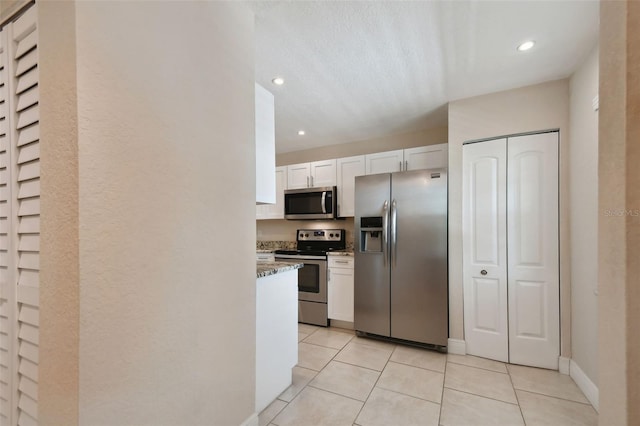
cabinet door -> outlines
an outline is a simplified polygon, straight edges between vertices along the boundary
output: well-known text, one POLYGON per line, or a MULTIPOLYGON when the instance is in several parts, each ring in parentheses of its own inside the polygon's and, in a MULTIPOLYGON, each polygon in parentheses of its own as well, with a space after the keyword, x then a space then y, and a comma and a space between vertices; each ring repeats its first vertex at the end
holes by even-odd
POLYGON ((371 174, 388 173, 400 171, 402 170, 404 157, 403 150, 394 150, 396 151, 391 151, 365 155, 366 167, 365 171, 367 175, 371 174))
POLYGON ((437 168, 448 168, 448 144, 444 144, 440 144, 414 148, 406 149, 404 151, 404 170, 413 170, 437 168))
POLYGON ((328 318, 348 322, 353 322, 354 318, 354 276, 353 269, 345 268, 329 268, 328 295, 328 318))
POLYGON ((365 155, 343 158, 337 159, 337 180, 338 194, 337 212, 339 217, 350 217, 354 216, 355 198, 354 190, 355 186, 355 177, 365 175, 365 155))
POLYGON ((468 354, 508 362, 508 321, 506 213, 506 172, 507 166, 506 139, 492 140, 463 146, 463 271, 464 321, 465 337, 468 354))
POLYGON ((272 94, 256 83, 255 86, 255 134, 256 156, 256 202, 271 204, 276 202, 274 174, 275 170, 275 130, 274 107, 274 98, 272 94))
POLYGON ((286 187, 287 181, 287 166, 276 167, 276 203, 270 206, 269 217, 271 219, 284 219, 284 191, 286 187))
POLYGON ((294 189, 305 188, 310 187, 310 163, 301 163, 287 166, 287 189, 294 189))
POLYGON ((257 212, 256 217, 257 220, 270 219, 284 219, 284 191, 286 186, 287 176, 287 166, 276 167, 275 175, 276 191, 276 199, 275 204, 256 205, 257 212))
POLYGON ((310 177, 311 175, 310 187, 317 187, 336 186, 336 159, 319 161, 310 163, 310 177))

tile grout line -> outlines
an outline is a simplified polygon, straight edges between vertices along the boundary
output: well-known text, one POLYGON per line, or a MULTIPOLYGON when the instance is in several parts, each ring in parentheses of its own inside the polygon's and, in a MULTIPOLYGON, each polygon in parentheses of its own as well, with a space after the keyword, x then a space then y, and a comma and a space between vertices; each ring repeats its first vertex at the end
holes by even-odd
POLYGON ((366 398, 365 401, 356 416, 354 420, 354 424, 357 420, 367 402, 371 395, 371 394, 376 387, 381 377, 388 364, 390 359, 395 351, 397 347, 397 345, 395 345, 384 366, 377 379, 366 398))
POLYGON ((312 388, 316 390, 325 392, 352 400, 363 404, 363 406, 366 401, 365 399, 364 401, 353 397, 341 394, 337 392, 321 388, 314 386, 310 383, 304 388, 308 387, 312 388))
MULTIPOLYGON (((440 371, 433 369, 422 367, 411 364, 406 363, 395 360, 390 360, 390 362, 394 362, 393 363, 411 367, 418 368, 422 370, 424 370, 441 374, 444 374, 444 371, 440 371)), ((445 370, 446 368, 446 360, 445 362, 445 370)))
POLYGON ((523 411, 522 410, 516 390, 509 368, 507 366, 507 371, 510 382, 517 402, 518 408, 520 412, 523 423, 526 426, 526 422, 523 411))
POLYGON ((379 389, 383 389, 383 390, 401 395, 422 401, 437 405, 441 405, 440 403, 420 397, 395 390, 380 386, 379 389))
POLYGON ((447 358, 447 363, 451 363, 457 365, 478 369, 480 370, 492 372, 502 374, 509 374, 505 363, 505 370, 507 370, 507 372, 498 371, 486 368, 464 364, 457 362, 453 361, 449 361, 448 356, 447 358))
POLYGON ((440 405, 438 420, 438 425, 440 425, 441 424, 442 414, 444 402, 444 393, 446 378, 446 374, 448 362, 448 358, 446 354, 445 356, 445 364, 443 381, 443 385, 441 394, 440 405))
POLYGON ((536 395, 544 396, 545 397, 567 402, 570 402, 583 405, 588 406, 595 409, 592 405, 592 404, 588 402, 586 403, 569 399, 556 396, 543 393, 530 390, 523 389, 517 388, 514 387, 514 390, 518 390, 524 392, 536 395))
POLYGON ((484 395, 480 395, 472 392, 459 389, 447 386, 444 386, 444 388, 469 395, 486 399, 511 405, 518 406, 520 405, 517 403, 509 402, 484 395))
MULTIPOLYGON (((383 367, 383 370, 377 370, 372 368, 366 367, 348 362, 335 359, 332 359, 330 362, 332 361, 343 364, 351 366, 365 369, 371 371, 381 374, 384 369, 383 367)), ((386 364, 385 362, 385 366, 386 368, 386 364)))

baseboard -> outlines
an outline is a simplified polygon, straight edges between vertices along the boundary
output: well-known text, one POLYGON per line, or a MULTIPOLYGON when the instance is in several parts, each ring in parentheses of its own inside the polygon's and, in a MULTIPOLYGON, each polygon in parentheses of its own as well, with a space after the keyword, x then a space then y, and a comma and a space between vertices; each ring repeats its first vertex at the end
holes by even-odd
POLYGON ((463 340, 449 338, 448 341, 447 352, 451 354, 462 355, 466 355, 466 342, 463 340))
POLYGON ((579 366, 575 361, 571 360, 570 365, 570 376, 585 395, 596 411, 599 411, 599 389, 589 378, 582 370, 579 366))
POLYGON ((241 422, 240 426, 258 426, 259 424, 258 413, 254 413, 242 423, 241 422))
POLYGON ((350 330, 354 330, 354 323, 352 322, 342 321, 340 320, 330 319, 330 327, 334 327, 344 329, 350 330))
POLYGON ((562 374, 569 375, 570 373, 570 363, 571 359, 569 358, 560 356, 559 359, 559 372, 562 374))

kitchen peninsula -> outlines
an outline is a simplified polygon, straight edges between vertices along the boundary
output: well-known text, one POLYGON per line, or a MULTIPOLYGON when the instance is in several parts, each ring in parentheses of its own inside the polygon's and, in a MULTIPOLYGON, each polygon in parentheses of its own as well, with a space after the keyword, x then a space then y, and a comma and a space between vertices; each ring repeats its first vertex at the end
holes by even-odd
POLYGON ((256 303, 256 412, 260 412, 274 400, 292 383, 292 368, 298 363, 298 335, 297 331, 298 311, 298 276, 297 269, 302 267, 302 263, 272 262, 257 262, 256 303))

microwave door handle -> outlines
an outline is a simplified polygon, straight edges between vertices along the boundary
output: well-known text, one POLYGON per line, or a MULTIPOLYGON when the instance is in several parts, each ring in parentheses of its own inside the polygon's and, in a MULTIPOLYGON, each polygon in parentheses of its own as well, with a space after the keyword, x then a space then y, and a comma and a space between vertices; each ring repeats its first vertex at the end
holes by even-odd
POLYGON ((326 191, 323 191, 322 194, 321 201, 322 209, 322 213, 324 214, 328 213, 326 211, 326 191))

